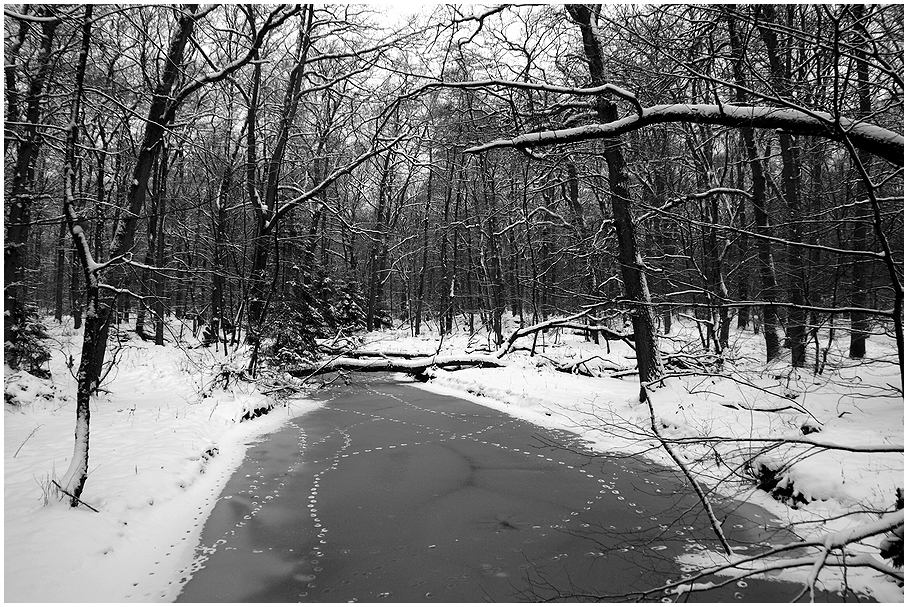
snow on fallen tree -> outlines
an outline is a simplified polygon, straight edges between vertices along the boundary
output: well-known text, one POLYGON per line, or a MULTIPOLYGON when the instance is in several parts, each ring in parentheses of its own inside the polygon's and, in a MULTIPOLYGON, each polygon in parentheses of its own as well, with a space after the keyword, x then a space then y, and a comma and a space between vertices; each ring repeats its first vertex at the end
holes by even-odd
MULTIPOLYGON (((507 363, 500 360, 511 351, 517 340, 548 329, 565 328, 600 332, 608 339, 619 339, 624 341, 633 349, 632 336, 619 333, 607 326, 599 324, 583 324, 577 321, 587 316, 590 321, 598 323, 600 319, 592 318, 586 310, 567 317, 550 319, 528 327, 523 327, 516 329, 492 355, 468 354, 442 355, 389 350, 366 350, 362 349, 346 350, 325 345, 319 346, 322 352, 336 357, 306 365, 298 366, 287 371, 292 376, 305 379, 322 374, 339 371, 388 372, 400 372, 418 375, 433 367, 450 369, 479 367, 484 368, 504 367, 507 363)), ((563 365, 556 368, 562 371, 576 374, 579 366, 587 360, 575 365, 563 365)))
POLYGON ((444 368, 479 367, 485 368, 507 366, 504 362, 495 357, 486 355, 446 355, 412 359, 375 358, 371 356, 364 358, 340 357, 324 362, 306 366, 301 366, 288 370, 289 374, 295 377, 308 378, 316 375, 338 371, 358 371, 375 372, 379 371, 394 372, 402 372, 410 374, 422 374, 428 369, 434 367, 444 368))
POLYGON ((435 355, 430 352, 385 351, 371 350, 356 350, 334 349, 320 347, 319 350, 325 354, 359 359, 360 358, 407 359, 427 358, 435 355))

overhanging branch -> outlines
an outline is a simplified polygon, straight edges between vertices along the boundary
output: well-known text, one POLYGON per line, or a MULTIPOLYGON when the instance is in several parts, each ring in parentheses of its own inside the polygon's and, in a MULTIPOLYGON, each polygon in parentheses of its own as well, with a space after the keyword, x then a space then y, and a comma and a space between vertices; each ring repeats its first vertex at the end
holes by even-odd
POLYGON ((847 137, 856 148, 864 150, 899 166, 904 164, 904 136, 876 125, 845 118, 838 119, 839 128, 835 128, 835 117, 822 111, 809 113, 797 110, 771 107, 699 104, 670 104, 644 108, 642 112, 608 123, 524 134, 508 139, 500 139, 467 149, 466 153, 477 153, 498 148, 529 148, 564 143, 571 143, 618 136, 655 124, 672 123, 712 124, 721 126, 777 129, 795 134, 820 136, 835 141, 842 141, 847 137))

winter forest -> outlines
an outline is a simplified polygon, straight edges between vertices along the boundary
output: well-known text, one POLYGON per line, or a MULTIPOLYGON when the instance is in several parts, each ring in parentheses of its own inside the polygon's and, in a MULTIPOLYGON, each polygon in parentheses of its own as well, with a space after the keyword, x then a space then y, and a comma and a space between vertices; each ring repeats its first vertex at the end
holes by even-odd
MULTIPOLYGON (((246 419, 302 394, 314 383, 381 368, 535 411, 558 406, 578 426, 649 447, 689 478, 727 555, 732 550, 708 504, 730 486, 756 488, 784 513, 822 504, 810 517, 831 524, 798 535, 822 554, 781 553, 809 598, 857 570, 867 571, 866 596, 901 601, 903 515, 904 7, 895 5, 437 5, 407 10, 383 5, 4 5, 4 324, 7 538, 45 516, 10 505, 19 468, 31 493, 43 486, 44 509, 116 511, 113 484, 91 458, 104 452, 104 409, 127 408, 117 398, 157 380, 130 370, 144 357, 172 357, 173 382, 197 385, 195 400, 245 391, 269 403, 237 405, 246 419), (23 414, 60 418, 56 462, 27 459, 49 423, 23 414), (611 411, 634 431, 572 406, 603 391, 621 394, 611 411), (826 457, 853 487, 823 493, 812 480, 826 457), (520 390, 502 383, 516 367, 528 377, 520 390), (744 412, 761 420, 732 429, 744 412), (699 392, 711 410, 694 414, 699 392)), ((698 562, 693 566, 743 579, 754 573, 698 562)), ((212 424, 209 404, 198 418, 212 424)))

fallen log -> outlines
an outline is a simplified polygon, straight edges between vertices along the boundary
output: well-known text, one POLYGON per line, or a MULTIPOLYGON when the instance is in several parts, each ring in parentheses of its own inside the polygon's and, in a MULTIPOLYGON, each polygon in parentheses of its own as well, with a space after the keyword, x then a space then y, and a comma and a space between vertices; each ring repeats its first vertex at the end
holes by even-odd
POLYGON ((566 362, 556 366, 555 369, 558 371, 573 374, 578 374, 590 377, 598 377, 598 375, 594 374, 587 365, 587 363, 597 359, 602 360, 605 364, 598 367, 602 370, 607 371, 627 371, 628 369, 617 366, 611 361, 597 355, 593 355, 577 362, 566 362))
POLYGON ((410 359, 425 358, 433 356, 433 352, 414 352, 392 351, 364 350, 357 349, 353 350, 340 348, 341 349, 333 349, 320 347, 319 351, 326 355, 337 356, 341 356, 347 358, 367 358, 371 357, 375 358, 398 359, 410 359))
POLYGON ((292 376, 302 378, 308 378, 316 375, 338 371, 393 372, 402 372, 415 375, 423 374, 428 369, 432 367, 448 368, 477 367, 486 368, 507 366, 504 362, 493 356, 479 355, 466 356, 462 355, 441 355, 414 359, 366 358, 340 357, 314 364, 294 368, 287 371, 292 376))

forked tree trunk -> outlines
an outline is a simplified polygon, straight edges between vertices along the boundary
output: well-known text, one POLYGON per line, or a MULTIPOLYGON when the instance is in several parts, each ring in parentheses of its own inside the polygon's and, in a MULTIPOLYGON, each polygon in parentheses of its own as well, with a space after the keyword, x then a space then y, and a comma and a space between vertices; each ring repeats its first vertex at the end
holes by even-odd
POLYGON ((247 141, 248 154, 247 177, 247 186, 256 220, 256 228, 250 272, 250 294, 248 317, 247 341, 254 345, 259 345, 267 311, 268 290, 273 281, 268 278, 267 269, 273 237, 277 228, 276 219, 278 193, 286 150, 290 137, 290 129, 295 119, 302 93, 303 76, 307 63, 311 42, 310 36, 313 29, 314 5, 307 5, 304 20, 299 29, 293 67, 290 73, 274 148, 266 168, 264 197, 260 196, 255 176, 256 166, 257 126, 256 117, 261 79, 261 68, 256 50, 255 55, 256 61, 250 105, 247 115, 248 122, 247 141))
MULTIPOLYGON (((81 358, 77 378, 77 416, 74 454, 69 468, 60 483, 63 491, 71 498, 73 507, 77 504, 87 478, 88 462, 90 397, 97 390, 105 358, 108 333, 115 312, 116 294, 101 296, 99 287, 101 267, 92 260, 89 242, 81 226, 74 205, 75 171, 75 151, 78 139, 85 70, 89 47, 91 23, 91 5, 86 5, 82 44, 77 71, 72 114, 68 128, 64 166, 64 211, 85 276, 87 301, 81 358)), ((165 116, 184 51, 195 22, 194 5, 187 10, 181 13, 169 48, 162 79, 153 96, 140 151, 133 175, 127 207, 123 209, 112 240, 110 254, 115 261, 132 247, 137 220, 144 204, 145 194, 154 160, 158 152, 165 128, 165 116)))
POLYGON ((63 177, 64 195, 63 205, 64 217, 73 240, 86 280, 87 307, 85 328, 79 368, 77 374, 76 426, 74 436, 74 452, 68 469, 57 485, 72 507, 77 506, 88 474, 90 408, 90 397, 96 389, 100 370, 98 366, 98 348, 106 348, 109 313, 100 314, 99 281, 98 272, 94 270, 87 237, 82 228, 77 222, 78 218, 74 207, 75 169, 75 153, 78 140, 78 125, 80 121, 84 80, 90 44, 93 7, 89 3, 84 10, 81 47, 77 65, 73 105, 66 137, 63 177))

